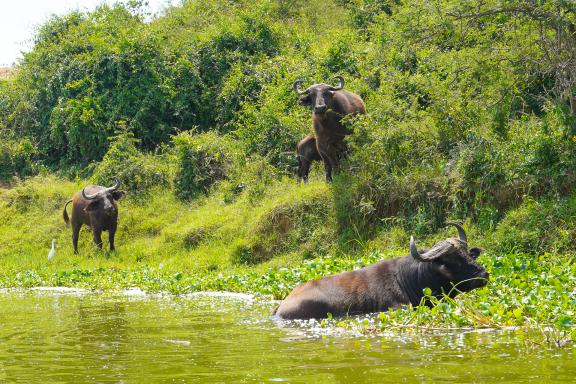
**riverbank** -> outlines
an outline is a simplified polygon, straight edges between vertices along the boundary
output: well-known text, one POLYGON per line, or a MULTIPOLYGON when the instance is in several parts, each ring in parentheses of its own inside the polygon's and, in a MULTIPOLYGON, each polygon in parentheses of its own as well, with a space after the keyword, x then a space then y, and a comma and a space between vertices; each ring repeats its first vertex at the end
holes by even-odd
MULTIPOLYGON (((576 266, 572 257, 559 257, 551 255, 542 255, 535 260, 527 255, 509 255, 498 257, 489 254, 481 257, 480 261, 491 272, 491 280, 487 287, 460 295, 456 299, 442 298, 434 308, 424 307, 399 309, 377 315, 325 320, 320 323, 321 327, 338 328, 366 335, 390 334, 415 336, 448 331, 479 329, 516 329, 523 332, 527 347, 574 347, 576 336, 573 322, 576 298, 575 285, 576 266)), ((296 285, 307 280, 364 266, 385 258, 397 256, 397 251, 386 254, 374 253, 359 258, 338 258, 326 257, 306 261, 293 268, 269 268, 263 272, 216 273, 194 274, 163 270, 162 266, 123 270, 114 268, 78 269, 57 272, 39 271, 25 271, 9 275, 3 273, 0 277, 0 286, 22 288, 47 287, 75 287, 86 291, 135 292, 139 294, 165 294, 183 296, 206 291, 213 292, 227 291, 252 294, 266 299, 283 297, 296 285)))
MULTIPOLYGON (((400 227, 391 227, 362 242, 352 244, 342 243, 337 235, 338 222, 331 187, 316 177, 309 185, 299 185, 290 179, 272 183, 257 204, 241 194, 235 201, 226 201, 217 193, 186 203, 157 188, 144 195, 131 195, 119 202, 120 217, 115 252, 100 251, 93 246, 89 229, 82 230, 80 237, 80 254, 73 255, 69 229, 61 218, 63 204, 88 181, 69 181, 53 176, 39 176, 0 190, 0 288, 69 287, 97 290, 121 290, 137 287, 148 293, 186 294, 199 291, 225 291, 254 294, 281 300, 297 285, 308 280, 364 266, 382 259, 402 256, 407 253, 409 234, 400 227), (56 239, 55 255, 52 260, 46 259, 52 238, 56 239)), ((487 287, 459 296, 454 300, 445 298, 432 308, 401 309, 378 315, 377 322, 362 327, 362 320, 355 319, 348 323, 336 320, 341 325, 365 328, 366 333, 379 329, 393 329, 398 332, 422 332, 439 328, 470 327, 477 328, 514 326, 553 330, 554 340, 575 340, 576 266, 573 252, 542 252, 538 254, 509 251, 501 252, 507 241, 530 241, 529 235, 536 228, 542 230, 540 222, 526 223, 514 232, 507 227, 535 210, 546 216, 546 202, 529 208, 523 207, 510 213, 500 226, 500 231, 481 231, 471 223, 467 225, 471 245, 485 249, 479 260, 489 271, 491 279, 487 287)), ((448 228, 430 235, 417 235, 418 243, 425 247, 455 234, 448 228)))

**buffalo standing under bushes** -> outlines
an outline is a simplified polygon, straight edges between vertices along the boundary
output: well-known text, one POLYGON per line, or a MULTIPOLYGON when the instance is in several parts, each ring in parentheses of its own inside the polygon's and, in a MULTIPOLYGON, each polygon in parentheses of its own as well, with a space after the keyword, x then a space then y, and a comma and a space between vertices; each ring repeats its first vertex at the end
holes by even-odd
POLYGON ((315 84, 302 91, 298 86, 304 81, 298 80, 291 84, 296 93, 303 96, 299 99, 299 104, 303 106, 309 106, 313 108, 312 118, 316 139, 317 149, 324 163, 326 180, 332 181, 332 172, 338 170, 340 158, 346 151, 346 145, 343 138, 351 132, 342 123, 342 119, 348 115, 365 114, 366 112, 364 103, 359 96, 343 89, 345 80, 338 75, 336 79, 340 81, 337 87, 325 84, 315 84))
POLYGON ((115 249, 114 242, 115 233, 117 228, 118 212, 118 208, 116 202, 126 193, 118 190, 120 183, 117 179, 113 187, 93 186, 89 186, 84 188, 75 194, 72 199, 65 203, 63 214, 63 218, 67 225, 71 221, 72 227, 72 240, 74 248, 74 253, 78 253, 78 239, 80 230, 83 224, 87 225, 91 227, 95 244, 101 249, 102 245, 101 233, 104 231, 109 231, 109 242, 111 251, 115 249), (72 201, 72 217, 70 221, 66 208, 66 207, 72 201))
POLYGON ((317 148, 317 142, 315 137, 311 135, 308 135, 300 141, 297 145, 298 168, 297 173, 298 178, 302 180, 306 183, 308 181, 308 177, 310 170, 311 165, 313 161, 318 161, 323 160, 317 148))
POLYGON ((308 282, 295 288, 280 305, 274 313, 285 319, 297 319, 326 318, 330 312, 333 316, 353 315, 384 311, 410 304, 417 307, 424 296, 423 289, 430 288, 434 297, 440 297, 445 293, 452 297, 456 296, 459 292, 466 292, 486 285, 489 275, 482 265, 476 262, 481 250, 477 248, 468 249, 466 233, 460 225, 453 223, 448 223, 458 228, 459 237, 443 240, 427 251, 418 251, 412 237, 410 241, 410 255, 404 257, 380 261, 367 267, 308 282))

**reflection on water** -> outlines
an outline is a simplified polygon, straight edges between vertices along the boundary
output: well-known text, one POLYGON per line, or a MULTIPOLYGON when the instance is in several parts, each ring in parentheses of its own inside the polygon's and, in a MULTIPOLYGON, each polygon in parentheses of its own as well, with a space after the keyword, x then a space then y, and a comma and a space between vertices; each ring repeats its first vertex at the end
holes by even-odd
POLYGON ((79 294, 47 292, 0 292, 0 383, 120 383, 230 382, 359 383, 514 382, 573 382, 576 372, 573 349, 531 351, 523 347, 521 331, 485 332, 459 331, 424 337, 369 337, 331 332, 313 323, 272 322, 269 315, 274 305, 245 297, 209 297, 196 295, 187 297, 157 297, 83 293, 79 294))

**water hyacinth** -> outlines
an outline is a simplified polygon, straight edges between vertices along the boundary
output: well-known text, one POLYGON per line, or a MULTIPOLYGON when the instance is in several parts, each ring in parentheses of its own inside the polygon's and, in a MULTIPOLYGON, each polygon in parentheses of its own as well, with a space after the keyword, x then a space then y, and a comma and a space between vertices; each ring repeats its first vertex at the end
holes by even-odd
MULTIPOLYGON (((576 301, 576 265, 572 259, 559 260, 551 255, 543 255, 535 262, 531 255, 513 254, 498 257, 488 254, 481 257, 480 262, 487 266, 491 277, 489 284, 484 288, 460 295, 455 300, 446 296, 439 299, 432 297, 429 288, 424 291, 433 306, 404 307, 365 317, 328 319, 321 324, 341 327, 369 334, 388 332, 418 334, 458 328, 502 328, 517 327, 538 328, 554 342, 573 340, 576 335, 575 325, 576 301)), ((364 266, 393 255, 373 252, 363 257, 348 258, 324 257, 305 261, 299 267, 271 269, 263 273, 252 272, 235 274, 211 273, 196 275, 150 268, 127 270, 115 270, 100 268, 93 270, 75 270, 44 275, 33 271, 22 272, 9 276, 4 275, 0 280, 4 287, 62 286, 109 290, 119 290, 137 286, 150 293, 167 293, 179 295, 200 291, 223 291, 255 293, 263 297, 282 298, 300 283, 323 276, 364 266)))

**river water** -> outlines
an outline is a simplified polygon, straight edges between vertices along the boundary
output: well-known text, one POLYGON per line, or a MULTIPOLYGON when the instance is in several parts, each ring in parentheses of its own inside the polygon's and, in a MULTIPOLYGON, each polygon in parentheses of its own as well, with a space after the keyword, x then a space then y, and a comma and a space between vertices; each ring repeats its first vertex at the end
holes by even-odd
POLYGON ((505 382, 516 383, 576 382, 575 348, 526 347, 519 332, 511 331, 478 332, 461 330, 429 336, 386 336, 368 337, 338 332, 315 325, 273 321, 269 315, 275 304, 243 297, 217 297, 198 295, 182 297, 37 291, 0 291, 0 383, 225 383, 260 382, 317 383, 479 383, 505 382))

